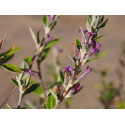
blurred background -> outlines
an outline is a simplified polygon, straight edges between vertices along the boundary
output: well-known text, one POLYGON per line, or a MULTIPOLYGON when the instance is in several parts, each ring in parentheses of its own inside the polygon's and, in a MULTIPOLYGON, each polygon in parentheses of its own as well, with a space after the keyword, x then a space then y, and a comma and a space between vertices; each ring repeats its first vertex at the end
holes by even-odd
MULTIPOLYGON (((7 31, 7 37, 6 42, 4 48, 5 51, 13 45, 15 45, 15 47, 22 46, 21 50, 16 53, 14 57, 9 63, 12 63, 18 66, 19 66, 22 60, 27 56, 32 56, 33 54, 35 45, 31 37, 28 27, 30 26, 36 33, 39 29, 41 32, 41 36, 43 35, 44 31, 42 24, 42 16, 0 16, 0 37, 2 38, 7 31)), ((101 34, 105 34, 101 41, 102 47, 101 46, 101 51, 105 50, 109 52, 108 53, 105 57, 95 61, 89 63, 87 64, 98 71, 100 71, 106 68, 109 69, 109 73, 107 77, 105 78, 109 81, 114 81, 118 84, 118 79, 116 75, 116 71, 119 67, 119 61, 118 61, 121 56, 122 46, 122 44, 125 40, 125 16, 106 16, 104 17, 109 19, 109 20, 105 28, 100 31, 99 33, 101 34)), ((63 49, 63 53, 60 56, 61 61, 63 62, 62 67, 66 66, 70 64, 70 60, 68 56, 68 54, 72 55, 73 50, 72 47, 72 43, 75 42, 75 41, 77 37, 80 41, 81 40, 81 36, 82 35, 77 32, 80 25, 84 30, 86 26, 86 16, 79 15, 79 16, 73 15, 75 16, 70 16, 66 15, 68 16, 63 16, 59 19, 57 24, 53 31, 52 30, 51 34, 54 38, 61 37, 62 37, 62 40, 58 43, 56 44, 58 48, 63 49)), ((101 78, 99 74, 92 72, 90 74, 85 77, 84 78, 82 82, 84 86, 84 87, 81 92, 75 95, 71 101, 71 105, 70 108, 77 109, 81 108, 84 109, 98 109, 103 108, 101 104, 98 100, 99 92, 95 86, 95 84, 101 84, 101 78)), ((1 68, 0 71, 0 104, 1 104, 14 86, 10 79, 10 78, 14 78, 15 75, 11 74, 13 73, 8 72, 1 68)), ((52 53, 51 51, 47 59, 42 63, 42 67, 43 79, 44 81, 51 80, 51 76, 46 69, 46 65, 52 61, 53 59, 52 53)), ((10 105, 13 107, 17 107, 18 97, 18 89, 10 99, 8 103, 10 105)), ((34 101, 38 97, 33 94, 28 94, 30 95, 25 96, 23 100, 23 104, 26 100, 34 101)), ((65 108, 63 102, 59 108, 65 108)), ((34 63, 33 67, 35 70, 36 66, 34 63)))

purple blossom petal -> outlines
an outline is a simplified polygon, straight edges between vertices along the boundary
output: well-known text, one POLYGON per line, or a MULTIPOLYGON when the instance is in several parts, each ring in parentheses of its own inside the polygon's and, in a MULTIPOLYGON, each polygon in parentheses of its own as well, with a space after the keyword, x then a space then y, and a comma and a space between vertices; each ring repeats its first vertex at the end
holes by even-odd
POLYGON ((31 69, 28 69, 24 74, 28 73, 30 76, 35 76, 35 75, 32 71, 31 69))
POLYGON ((78 29, 78 33, 81 33, 81 29, 78 29))

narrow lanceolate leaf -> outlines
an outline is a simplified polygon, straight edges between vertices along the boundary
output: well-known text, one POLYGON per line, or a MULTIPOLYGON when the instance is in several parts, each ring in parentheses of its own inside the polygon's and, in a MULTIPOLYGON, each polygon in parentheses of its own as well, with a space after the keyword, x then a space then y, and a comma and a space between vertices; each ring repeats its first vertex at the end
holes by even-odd
POLYGON ((52 30, 55 26, 57 22, 55 21, 53 21, 53 22, 49 24, 50 30, 52 30))
POLYGON ((7 54, 6 52, 6 56, 12 55, 13 54, 22 48, 20 47, 10 50, 7 54))
POLYGON ((35 44, 38 45, 37 37, 36 36, 34 32, 31 28, 30 26, 29 28, 30 32, 33 40, 34 40, 35 44))
POLYGON ((43 15, 42 20, 43 25, 45 25, 46 27, 47 22, 47 18, 48 17, 44 16, 43 15))
POLYGON ((97 56, 96 57, 89 60, 86 62, 91 62, 92 61, 103 57, 107 55, 107 51, 105 51, 101 53, 97 56))
POLYGON ((60 79, 63 84, 64 82, 64 76, 62 72, 61 71, 60 69, 59 71, 60 79))
POLYGON ((11 57, 15 56, 13 54, 8 56, 2 56, 4 57, 0 58, 0 65, 1 65, 7 62, 11 59, 13 58, 11 57))
POLYGON ((18 87, 19 87, 18 82, 14 79, 11 78, 11 81, 18 87))
POLYGON ((55 39, 49 42, 45 45, 44 49, 48 49, 49 48, 53 45, 60 41, 61 38, 57 38, 59 39, 55 39))
POLYGON ((98 30, 104 28, 107 23, 108 19, 106 19, 103 24, 101 24, 98 28, 98 30))
POLYGON ((76 45, 79 50, 80 50, 81 46, 81 44, 79 40, 77 38, 76 40, 76 45))
POLYGON ((5 64, 1 66, 3 68, 11 72, 17 73, 21 72, 21 69, 13 64, 5 64))
POLYGON ((88 14, 87 18, 87 22, 90 26, 91 25, 91 21, 92 21, 90 16, 88 14))
POLYGON ((56 103, 56 101, 52 94, 51 93, 47 96, 46 107, 47 109, 51 109, 55 107, 56 103))
POLYGON ((97 40, 103 37, 104 36, 106 35, 104 34, 99 36, 98 36, 94 39, 97 40))
POLYGON ((37 83, 35 84, 28 85, 30 86, 25 90, 24 95, 28 94, 32 92, 37 89, 37 88, 41 85, 37 83))
POLYGON ((51 48, 49 48, 44 50, 39 54, 38 58, 38 62, 42 62, 45 58, 46 60, 47 55, 48 56, 50 49, 51 48))

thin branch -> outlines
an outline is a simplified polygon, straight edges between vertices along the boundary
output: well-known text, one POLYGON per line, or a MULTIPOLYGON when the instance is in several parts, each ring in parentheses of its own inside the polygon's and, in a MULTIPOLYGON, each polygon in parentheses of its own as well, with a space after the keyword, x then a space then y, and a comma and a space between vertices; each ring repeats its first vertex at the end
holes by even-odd
POLYGON ((41 85, 43 90, 43 97, 45 100, 46 102, 46 91, 45 87, 42 76, 41 67, 39 62, 37 62, 38 72, 38 76, 41 81, 41 85))
POLYGON ((16 108, 20 109, 21 104, 23 96, 23 94, 24 93, 20 92, 18 104, 18 107, 16 108))
POLYGON ((0 109, 4 107, 10 98, 14 93, 17 87, 15 86, 8 95, 0 107, 0 109))

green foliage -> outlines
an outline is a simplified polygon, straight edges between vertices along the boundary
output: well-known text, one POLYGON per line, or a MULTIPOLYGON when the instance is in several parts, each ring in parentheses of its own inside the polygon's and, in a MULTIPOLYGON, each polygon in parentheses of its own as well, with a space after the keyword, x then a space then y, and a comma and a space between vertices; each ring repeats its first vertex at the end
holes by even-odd
POLYGON ((26 70, 30 68, 28 63, 25 61, 23 61, 20 66, 20 67, 22 70, 26 70))
POLYGON ((4 64, 5 63, 11 59, 14 55, 14 53, 18 51, 18 49, 19 51, 21 47, 15 48, 15 50, 12 46, 10 49, 5 52, 0 54, 0 65, 4 64))
POLYGON ((26 89, 24 93, 24 95, 28 94, 32 92, 37 89, 40 85, 39 83, 36 83, 29 85, 26 89))
POLYGON ((42 17, 42 22, 45 27, 47 24, 47 17, 45 16, 42 17))
POLYGON ((46 60, 47 55, 48 56, 50 49, 51 48, 46 48, 48 49, 44 49, 39 55, 38 58, 38 62, 42 62, 45 58, 46 60))
POLYGON ((53 21, 53 22, 49 24, 50 30, 52 30, 55 26, 57 22, 58 21, 53 21))
POLYGON ((21 49, 21 47, 19 47, 14 49, 13 49, 9 51, 4 55, 9 56, 13 54, 21 49))
POLYGON ((34 90, 33 93, 36 95, 40 96, 41 95, 43 91, 41 86, 40 86, 34 90))
POLYGON ((45 45, 44 50, 49 48, 61 40, 61 38, 56 39, 52 40, 45 45))
POLYGON ((19 87, 18 82, 14 79, 11 78, 11 81, 18 87, 19 87))
POLYGON ((101 24, 98 28, 99 31, 101 29, 104 28, 108 21, 108 20, 107 18, 104 22, 104 23, 101 24))
POLYGON ((60 69, 59 71, 60 79, 63 84, 64 82, 64 76, 62 72, 61 71, 60 69))
POLYGON ((95 61, 93 60, 99 59, 107 55, 107 51, 103 51, 102 53, 97 54, 97 56, 96 57, 91 59, 86 62, 88 62, 95 61))
POLYGON ((21 69, 13 64, 5 64, 1 66, 3 68, 11 72, 17 73, 21 72, 21 69))
POLYGON ((34 40, 35 44, 38 45, 39 44, 37 40, 37 38, 34 32, 30 26, 29 28, 30 32, 33 40, 34 40))
POLYGON ((32 60, 33 59, 29 56, 25 58, 24 61, 28 63, 29 65, 30 63, 32 60))
POLYGON ((56 101, 52 94, 51 93, 47 96, 46 107, 47 109, 51 109, 55 107, 56 103, 56 101))
POLYGON ((81 46, 81 44, 79 40, 77 38, 76 40, 76 45, 79 50, 80 50, 81 46))

